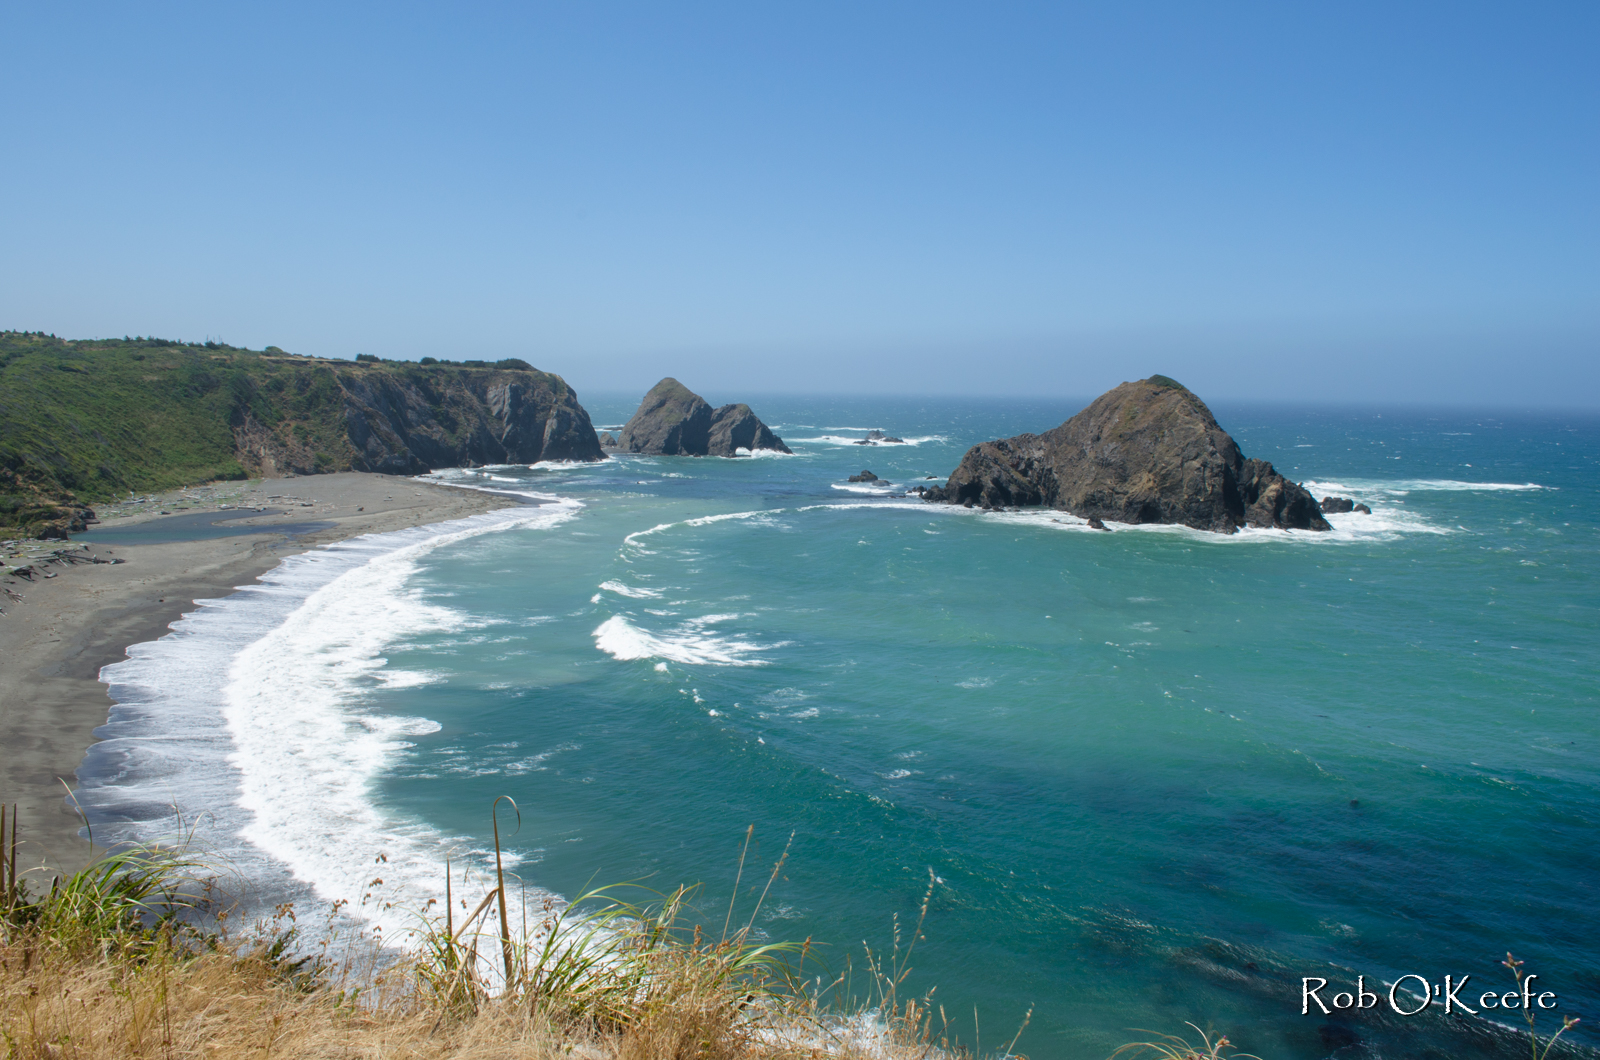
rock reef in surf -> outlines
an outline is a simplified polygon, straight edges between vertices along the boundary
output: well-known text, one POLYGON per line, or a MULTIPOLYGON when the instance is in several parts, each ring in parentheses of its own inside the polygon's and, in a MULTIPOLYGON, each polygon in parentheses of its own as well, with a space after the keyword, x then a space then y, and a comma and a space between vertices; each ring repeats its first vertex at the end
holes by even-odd
POLYGON ((1280 475, 1268 461, 1246 458, 1199 397, 1168 377, 1157 375, 1145 380, 1124 383, 1096 399, 1090 406, 1055 429, 972 446, 945 485, 923 491, 924 500, 988 508, 1047 506, 1093 521, 1176 524, 1230 535, 1245 526, 1322 531, 1332 529, 1309 491, 1280 475))
POLYGON ((675 379, 669 377, 662 380, 648 392, 635 414, 622 429, 615 448, 623 452, 656 455, 736 456, 741 448, 747 451, 766 450, 788 453, 792 451, 753 412, 746 403, 730 404, 715 408, 675 379))
POLYGON ((1348 513, 1355 512, 1367 514, 1371 514, 1371 509, 1365 504, 1356 502, 1350 498, 1335 496, 1325 496, 1320 503, 1320 510, 1324 513, 1348 513))

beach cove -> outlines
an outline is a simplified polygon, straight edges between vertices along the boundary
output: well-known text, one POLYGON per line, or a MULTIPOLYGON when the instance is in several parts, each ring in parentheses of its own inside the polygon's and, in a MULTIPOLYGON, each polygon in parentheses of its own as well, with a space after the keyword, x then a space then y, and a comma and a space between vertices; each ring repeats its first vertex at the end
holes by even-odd
POLYGON ((7 733, 6 754, 0 757, 0 787, 19 807, 24 866, 70 873, 89 861, 94 851, 81 833, 82 821, 65 797, 98 727, 105 725, 110 704, 98 675, 102 667, 123 660, 129 646, 158 640, 200 600, 225 597, 277 566, 284 557, 363 534, 379 533, 497 510, 519 503, 517 499, 448 489, 371 474, 347 473, 309 478, 219 484, 203 509, 182 490, 123 505, 129 514, 107 520, 71 543, 45 543, 36 555, 64 547, 126 562, 45 564, 26 561, 40 572, 31 579, 9 578, 9 586, 25 599, 7 602, 0 627, 0 723, 7 733), (187 524, 175 536, 165 528, 174 521, 187 524), (221 522, 194 525, 202 512, 221 522))
MULTIPOLYGON (((904 498, 905 488, 951 467, 969 441, 1057 421, 1073 409, 841 402, 760 409, 796 454, 745 459, 658 457, 438 472, 465 504, 481 489, 529 495, 528 523, 395 532, 328 554, 344 593, 303 564, 281 567, 256 605, 201 609, 189 633, 127 663, 172 672, 239 637, 206 693, 251 740, 239 784, 262 762, 285 800, 206 807, 205 841, 258 872, 262 899, 346 900, 360 863, 384 853, 387 911, 363 913, 390 933, 405 926, 405 909, 438 889, 443 856, 482 864, 492 798, 511 793, 525 815, 508 853, 529 894, 573 895, 591 880, 705 881, 708 906, 726 900, 742 831, 753 822, 763 858, 796 834, 788 867, 760 928, 770 936, 837 940, 832 960, 848 959, 851 938, 883 942, 891 914, 909 915, 934 876, 928 935, 913 981, 1003 1024, 1035 1004, 1029 1056, 1104 1056, 1135 1026, 1175 1026, 1201 1015, 1266 1055, 1325 1056, 1330 1034, 1391 1047, 1435 1041, 1462 1055, 1497 1056, 1496 1023, 1365 1017, 1299 1018, 1298 977, 1495 976, 1495 955, 1515 948, 1576 1011, 1586 1004, 1585 949, 1593 675, 1586 639, 1595 444, 1589 420, 1217 410, 1244 446, 1315 489, 1368 501, 1374 513, 1333 515, 1326 534, 1113 526, 1110 534, 1053 511, 979 512, 904 498), (355 757, 273 754, 332 723, 347 739, 309 741, 355 757), (318 775, 358 779, 319 803, 308 794, 318 775), (263 617, 287 596, 300 601, 280 621, 263 617), (876 428, 903 442, 860 446, 876 428)), ((95 801, 115 827, 170 831, 170 807, 91 760, 95 801)), ((630 409, 592 401, 598 427, 620 424, 630 409)))

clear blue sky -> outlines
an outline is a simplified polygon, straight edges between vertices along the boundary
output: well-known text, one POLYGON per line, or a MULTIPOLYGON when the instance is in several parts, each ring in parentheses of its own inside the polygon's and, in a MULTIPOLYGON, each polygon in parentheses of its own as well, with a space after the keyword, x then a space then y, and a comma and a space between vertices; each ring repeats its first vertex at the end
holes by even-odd
POLYGON ((0 326, 82 337, 149 333, 335 356, 524 357, 585 389, 642 390, 666 373, 710 392, 841 391, 1090 395, 1121 380, 1164 371, 1209 397, 1600 405, 1600 3, 1027 3, 293 4, 5 4, 0 7, 0 326))

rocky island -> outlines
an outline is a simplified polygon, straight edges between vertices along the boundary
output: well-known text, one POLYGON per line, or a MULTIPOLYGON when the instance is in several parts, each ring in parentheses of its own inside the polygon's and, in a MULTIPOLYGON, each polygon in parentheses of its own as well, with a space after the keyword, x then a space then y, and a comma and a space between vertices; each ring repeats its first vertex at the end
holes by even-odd
POLYGON ((624 452, 654 455, 737 456, 740 449, 748 451, 764 450, 791 453, 790 449, 743 403, 723 405, 714 409, 703 399, 675 379, 669 377, 663 379, 646 394, 639 408, 615 439, 615 449, 624 452))
POLYGON ((1268 461, 1246 458, 1198 397, 1171 378, 1159 375, 1123 384, 1097 398, 1090 406, 1055 429, 972 446, 945 485, 921 491, 925 500, 986 508, 1048 506, 1096 523, 1107 520, 1125 523, 1165 523, 1230 534, 1245 526, 1320 531, 1331 529, 1317 501, 1303 487, 1281 476, 1268 461))

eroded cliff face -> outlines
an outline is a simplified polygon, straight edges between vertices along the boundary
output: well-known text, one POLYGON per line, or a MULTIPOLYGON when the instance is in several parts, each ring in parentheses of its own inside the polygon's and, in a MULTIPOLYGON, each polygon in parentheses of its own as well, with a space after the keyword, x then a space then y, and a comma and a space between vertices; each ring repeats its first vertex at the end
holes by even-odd
POLYGON ((355 367, 345 368, 317 367, 331 378, 319 380, 318 401, 294 426, 268 425, 248 414, 234 429, 239 460, 249 472, 268 476, 345 469, 394 474, 413 474, 445 467, 565 460, 591 461, 605 459, 589 417, 566 382, 551 373, 516 369, 355 367))
POLYGON ((662 380, 646 394, 637 411, 624 427, 617 440, 617 448, 625 452, 656 455, 735 456, 740 448, 751 451, 761 449, 790 453, 788 447, 743 403, 725 405, 714 409, 702 398, 671 377, 662 380))
POLYGON ((1124 384, 1103 395, 1082 412, 1050 431, 982 443, 970 449, 945 486, 925 491, 924 499, 986 507, 1048 506, 1085 518, 1131 523, 1165 523, 1230 534, 1244 526, 1310 530, 1331 530, 1312 495, 1276 472, 1269 462, 1245 458, 1199 397, 1165 376, 1124 384))

